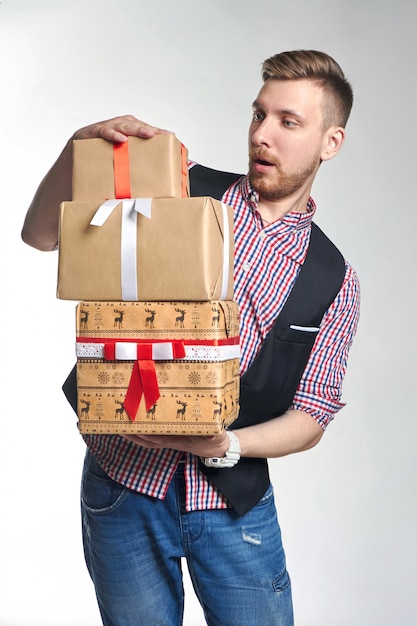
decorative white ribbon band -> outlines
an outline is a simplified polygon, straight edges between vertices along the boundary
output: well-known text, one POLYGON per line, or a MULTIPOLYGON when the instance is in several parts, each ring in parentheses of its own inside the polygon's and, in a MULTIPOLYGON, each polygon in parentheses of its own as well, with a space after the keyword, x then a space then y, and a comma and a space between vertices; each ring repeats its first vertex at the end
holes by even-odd
MULTIPOLYGON (((110 199, 101 204, 90 222, 91 226, 102 226, 115 208, 122 202, 121 247, 121 288, 123 301, 138 301, 137 276, 137 212, 151 219, 151 212, 152 198, 133 198, 131 199, 110 199)), ((229 226, 227 206, 221 202, 223 222, 223 269, 221 293, 219 300, 225 300, 227 295, 229 272, 230 267, 229 262, 230 247, 229 242, 229 226)))
MULTIPOLYGON (((201 361, 220 362, 241 357, 239 344, 215 346, 197 344, 199 345, 185 345, 185 350, 186 356, 180 360, 191 361, 201 361)), ((76 358, 101 359, 105 359, 105 343, 76 342, 76 358)), ((137 359, 137 343, 133 342, 115 342, 115 352, 116 360, 128 360, 132 361, 137 359)), ((152 343, 152 356, 153 360, 174 360, 173 353, 172 343, 168 342, 152 343)))
POLYGON ((123 301, 138 301, 137 282, 137 212, 150 219, 152 198, 133 198, 131 199, 111 199, 104 202, 98 209, 90 223, 92 226, 102 226, 117 205, 122 204, 121 243, 121 288, 123 301))
POLYGON ((290 329, 296 330, 299 331, 314 333, 316 333, 321 329, 318 327, 310 327, 295 325, 290 325, 290 329))

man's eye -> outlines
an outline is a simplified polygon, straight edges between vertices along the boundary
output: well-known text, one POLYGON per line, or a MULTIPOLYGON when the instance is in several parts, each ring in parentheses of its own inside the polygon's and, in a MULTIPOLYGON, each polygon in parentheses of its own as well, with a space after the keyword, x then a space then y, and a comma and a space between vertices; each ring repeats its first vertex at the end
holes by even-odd
POLYGON ((289 127, 295 127, 297 125, 295 121, 293 120, 283 120, 283 122, 284 126, 289 127))
POLYGON ((254 111, 252 115, 252 120, 256 122, 262 121, 263 117, 263 116, 260 112, 256 111, 254 111))

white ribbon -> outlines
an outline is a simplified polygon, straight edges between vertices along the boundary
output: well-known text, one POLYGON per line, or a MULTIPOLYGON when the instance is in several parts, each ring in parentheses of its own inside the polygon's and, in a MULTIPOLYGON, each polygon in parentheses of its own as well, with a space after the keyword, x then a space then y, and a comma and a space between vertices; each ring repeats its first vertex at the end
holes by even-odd
MULTIPOLYGON (((220 362, 232 359, 239 359, 240 355, 240 351, 239 344, 216 346, 212 346, 200 344, 198 345, 186 345, 185 350, 186 354, 185 358, 180 360, 191 361, 197 361, 220 362)), ((84 342, 76 342, 76 358, 104 359, 104 343, 84 342)), ((115 355, 117 360, 126 360, 133 361, 137 359, 137 343, 133 342, 115 342, 115 355)), ((172 343, 168 342, 154 343, 151 349, 153 349, 152 356, 153 360, 173 360, 173 354, 172 343)))
MULTIPOLYGON (((115 356, 116 360, 135 360, 138 358, 137 351, 138 345, 137 343, 123 342, 115 342, 115 356)), ((174 360, 172 343, 168 342, 164 343, 156 343, 152 344, 152 360, 174 360)))
POLYGON ((90 225, 97 226, 102 226, 115 208, 122 202, 121 243, 121 288, 122 294, 121 299, 124 301, 138 301, 137 276, 137 214, 139 213, 150 219, 152 200, 151 198, 134 198, 130 199, 110 199, 101 204, 97 211, 90 222, 90 225))
POLYGON ((227 206, 223 203, 221 203, 222 208, 223 220, 223 269, 222 284, 221 295, 219 300, 226 300, 228 288, 229 270, 229 226, 227 206))

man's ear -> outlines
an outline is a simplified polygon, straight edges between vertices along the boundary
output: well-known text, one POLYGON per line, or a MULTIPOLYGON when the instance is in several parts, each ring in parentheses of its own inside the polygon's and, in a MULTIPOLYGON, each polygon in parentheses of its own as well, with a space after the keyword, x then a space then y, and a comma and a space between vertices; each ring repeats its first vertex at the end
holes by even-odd
POLYGON ((325 161, 329 160, 335 156, 340 150, 344 142, 345 136, 345 129, 342 127, 330 127, 326 132, 323 139, 323 145, 321 153, 321 161, 325 161))

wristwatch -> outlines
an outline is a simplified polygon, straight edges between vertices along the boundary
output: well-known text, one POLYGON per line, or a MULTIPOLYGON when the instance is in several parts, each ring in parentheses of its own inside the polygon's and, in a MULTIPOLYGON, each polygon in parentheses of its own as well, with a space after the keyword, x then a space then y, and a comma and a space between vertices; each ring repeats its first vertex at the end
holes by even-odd
POLYGON ((208 467, 217 468, 229 468, 235 466, 238 462, 240 458, 241 449, 239 440, 237 436, 230 430, 226 430, 226 433, 229 439, 229 447, 224 457, 201 457, 202 462, 208 467))

